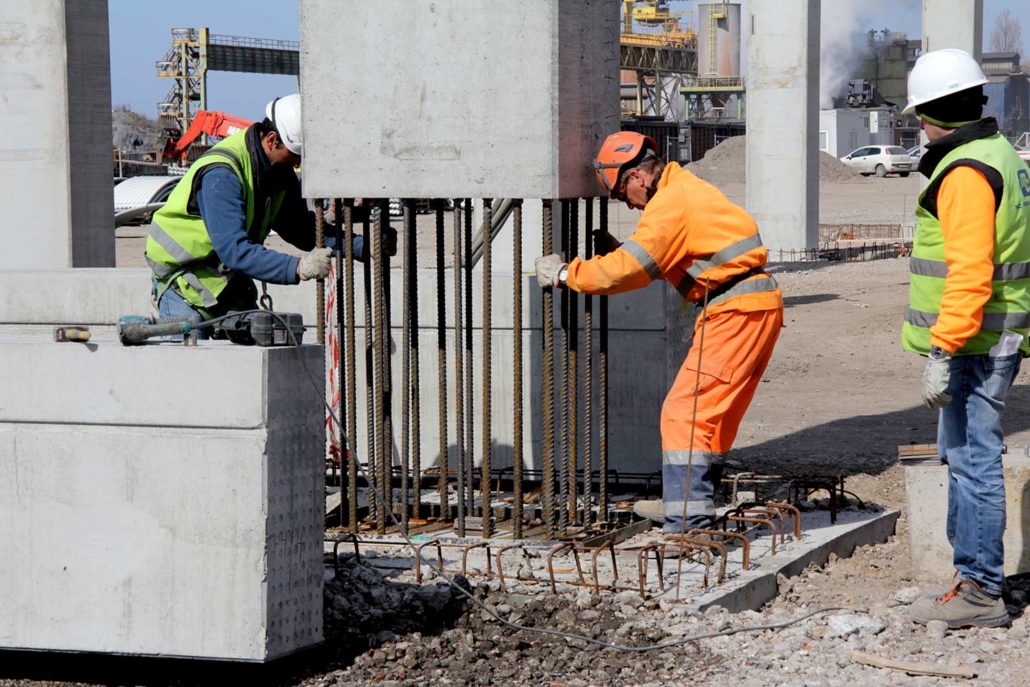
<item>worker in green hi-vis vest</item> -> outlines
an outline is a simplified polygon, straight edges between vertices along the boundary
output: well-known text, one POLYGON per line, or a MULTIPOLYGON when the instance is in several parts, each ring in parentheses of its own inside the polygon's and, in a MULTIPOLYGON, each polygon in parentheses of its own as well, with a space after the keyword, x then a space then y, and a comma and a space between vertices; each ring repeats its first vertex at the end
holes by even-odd
MULTIPOLYGON (((301 166, 302 146, 300 96, 296 94, 273 100, 266 108, 266 119, 227 137, 198 159, 174 189, 166 205, 155 213, 146 245, 146 259, 153 272, 153 293, 161 318, 198 315, 205 319, 257 307, 257 290, 254 280, 276 284, 295 284, 306 280, 323 278, 329 273, 331 252, 336 248, 333 236, 326 236, 324 248, 315 248, 315 218, 302 196, 295 168, 301 166), (300 258, 266 248, 263 243, 272 229, 287 242, 308 253, 300 258)), ((388 227, 384 233, 384 250, 391 256, 396 253, 397 232, 388 227)), ((363 262, 369 256, 362 236, 354 236, 354 256, 363 262)))
POLYGON ((1006 395, 1027 352, 1030 322, 1030 170, 999 131, 995 118, 983 118, 985 76, 976 61, 964 51, 949 49, 927 53, 918 60, 910 76, 908 111, 916 113, 929 140, 918 169, 930 180, 917 205, 917 225, 911 262, 910 303, 904 320, 902 340, 904 348, 927 357, 922 393, 925 404, 938 412, 938 451, 949 472, 947 535, 953 547, 954 584, 943 596, 919 599, 910 609, 915 622, 945 621, 950 628, 1004 626, 1010 623, 1002 595, 1006 509, 1002 459, 1003 436, 1001 424, 1006 395))

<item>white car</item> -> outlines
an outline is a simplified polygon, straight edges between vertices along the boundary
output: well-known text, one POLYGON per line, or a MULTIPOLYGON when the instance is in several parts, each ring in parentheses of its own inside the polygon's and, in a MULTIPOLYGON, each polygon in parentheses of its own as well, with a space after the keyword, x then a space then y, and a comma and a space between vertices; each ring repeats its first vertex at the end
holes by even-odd
POLYGON ((864 176, 875 174, 880 177, 884 177, 890 174, 897 174, 902 177, 908 177, 916 166, 908 152, 903 148, 895 146, 887 146, 879 145, 860 148, 840 160, 854 168, 864 176))

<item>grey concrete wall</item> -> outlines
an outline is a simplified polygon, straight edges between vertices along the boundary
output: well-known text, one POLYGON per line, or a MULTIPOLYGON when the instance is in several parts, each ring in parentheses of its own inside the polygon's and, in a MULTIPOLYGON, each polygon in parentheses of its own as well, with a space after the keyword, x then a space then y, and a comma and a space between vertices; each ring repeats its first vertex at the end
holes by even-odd
POLYGON ((545 0, 485 3, 475 0, 440 0, 430 3, 370 3, 359 0, 302 0, 300 4, 301 76, 305 138, 304 191, 308 197, 476 197, 561 198, 595 196, 601 192, 590 164, 604 137, 618 129, 619 2, 615 0, 545 0), (345 16, 347 31, 329 31, 345 16))
POLYGON ((33 342, 11 343, 6 332, 0 332, 0 378, 6 382, 0 414, 0 544, 8 554, 0 559, 0 647, 265 661, 318 643, 322 640, 322 540, 324 487, 320 400, 304 386, 305 366, 319 379, 322 348, 248 349, 218 343, 190 350, 174 343, 128 349, 110 340, 88 345, 33 342))
POLYGON ((781 250, 795 250, 813 247, 818 243, 818 166, 820 0, 787 0, 783 2, 750 2, 745 29, 748 33, 748 72, 747 76, 748 126, 746 206, 757 221, 765 244, 772 255, 781 250))
POLYGON ((77 0, 38 0, 4 4, 4 22, 0 27, 0 202, 6 214, 0 230, 0 267, 61 268, 76 266, 114 266, 113 206, 110 157, 111 143, 110 75, 106 3, 77 0))

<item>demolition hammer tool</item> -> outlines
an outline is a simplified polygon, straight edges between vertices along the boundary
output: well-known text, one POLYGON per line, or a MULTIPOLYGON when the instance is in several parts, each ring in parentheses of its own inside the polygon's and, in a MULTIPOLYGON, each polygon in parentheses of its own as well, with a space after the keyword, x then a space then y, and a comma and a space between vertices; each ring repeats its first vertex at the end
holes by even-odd
POLYGON ((156 318, 140 316, 127 316, 122 318, 117 322, 116 330, 119 341, 126 346, 141 344, 151 338, 161 336, 184 335, 202 326, 200 316, 184 317, 156 318))

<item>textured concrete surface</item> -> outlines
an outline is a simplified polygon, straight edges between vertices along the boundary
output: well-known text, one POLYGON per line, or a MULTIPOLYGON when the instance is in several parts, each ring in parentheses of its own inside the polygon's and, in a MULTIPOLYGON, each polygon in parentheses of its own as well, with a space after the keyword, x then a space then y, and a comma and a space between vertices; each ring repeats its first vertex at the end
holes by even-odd
POLYGON ((604 137, 619 129, 619 2, 615 0, 542 0, 484 3, 474 0, 439 0, 427 3, 370 3, 359 0, 304 0, 300 3, 301 83, 305 137, 304 190, 307 197, 470 197, 563 198, 595 196, 601 192, 590 164, 604 137), (326 31, 343 17, 354 31, 326 31), (340 65, 362 65, 361 69, 342 69, 340 65))
POLYGON ((0 267, 52 268, 113 266, 115 260, 111 152, 110 76, 107 3, 86 0, 43 0, 5 4, 0 52, 0 202, 6 213, 0 233, 0 267))
MULTIPOLYGON (((954 569, 952 562, 952 548, 947 539, 946 526, 948 499, 948 469, 944 466, 931 464, 907 467, 905 471, 908 506, 909 530, 913 570, 920 577, 944 580, 950 579, 954 569)), ((1004 569, 1006 575, 1030 572, 1030 468, 1030 457, 1007 455, 1003 457, 1007 519, 1004 540, 1004 569)))
POLYGON ((790 0, 776 3, 751 2, 748 6, 748 43, 747 104, 748 127, 746 208, 757 220, 765 244, 771 253, 815 247, 818 241, 819 204, 818 157, 820 18, 820 0, 790 0))
POLYGON ((170 343, 126 350, 114 342, 86 345, 39 343, 29 346, 0 342, 0 359, 9 363, 0 376, 9 381, 0 414, 0 546, 8 552, 0 562, 4 593, 0 599, 0 647, 265 661, 318 643, 322 637, 321 551, 323 495, 322 414, 318 396, 306 381, 306 367, 321 384, 322 348, 260 349, 217 344, 192 350, 170 343))

